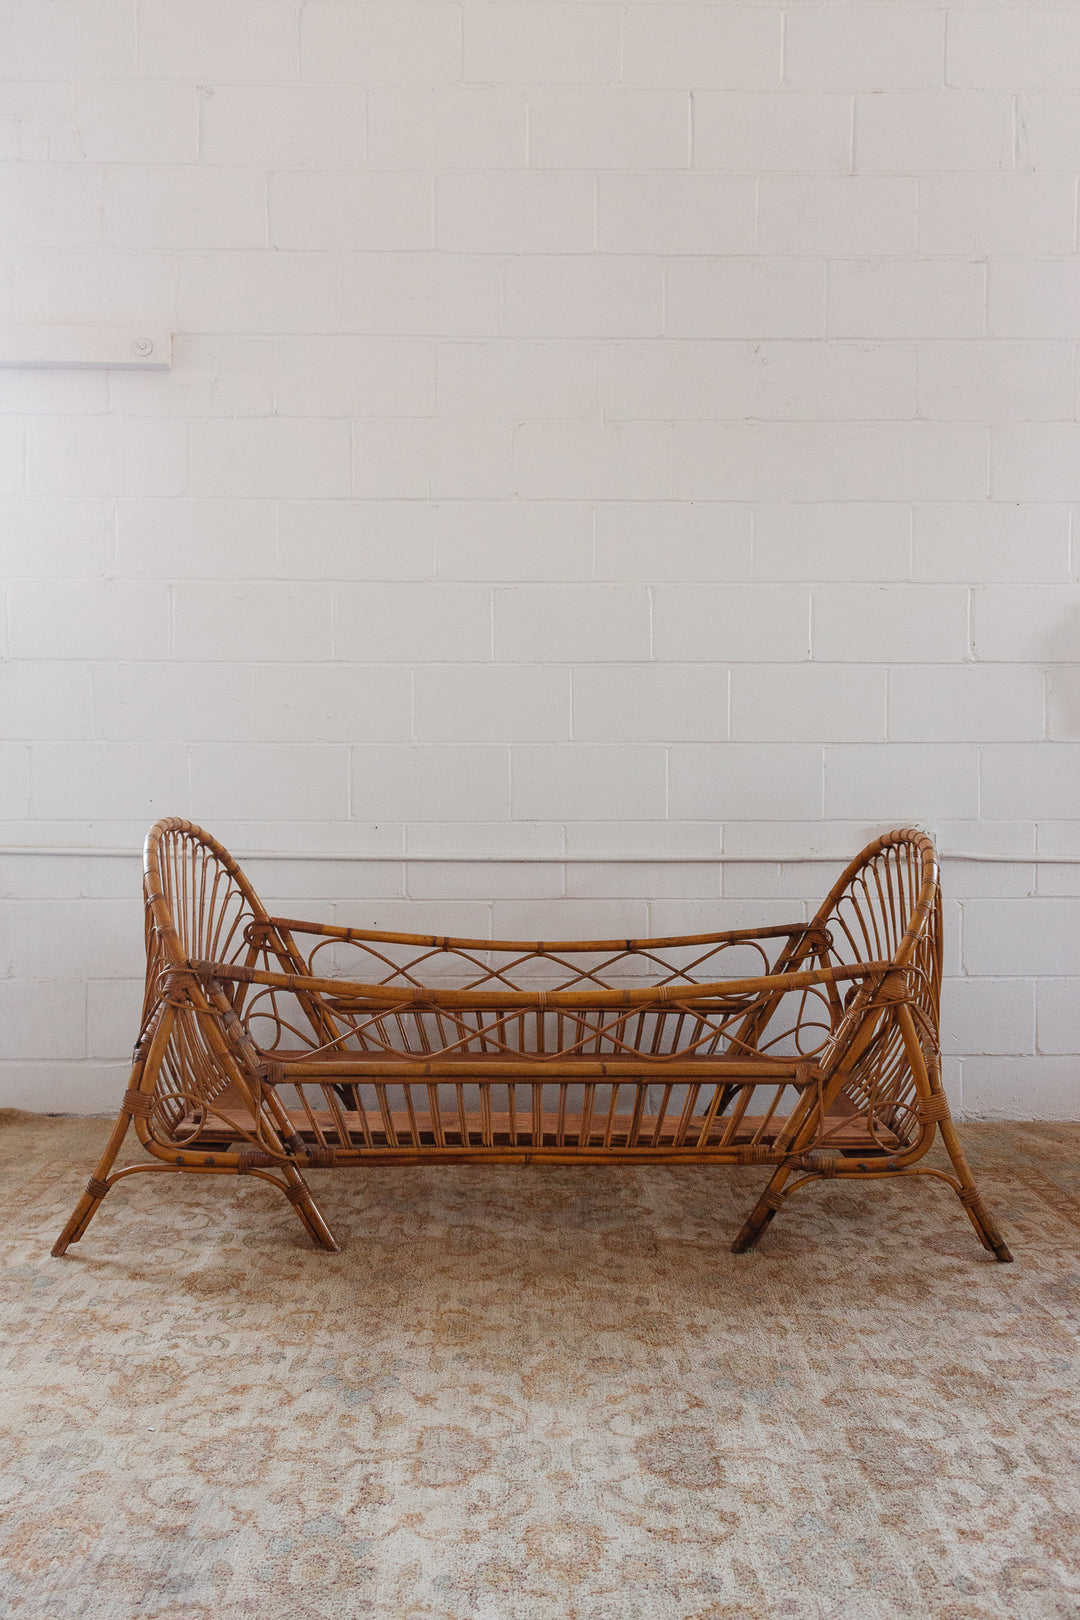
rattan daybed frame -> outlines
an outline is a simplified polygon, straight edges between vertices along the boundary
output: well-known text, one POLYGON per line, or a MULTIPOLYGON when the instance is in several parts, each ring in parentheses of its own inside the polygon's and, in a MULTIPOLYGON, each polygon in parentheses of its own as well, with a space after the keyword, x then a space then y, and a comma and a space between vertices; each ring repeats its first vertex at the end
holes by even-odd
POLYGON ((937 1176, 956 1191, 984 1247, 1003 1262, 1012 1257, 974 1184, 941 1085, 938 1032, 942 910, 932 841, 914 829, 891 832, 873 843, 846 869, 811 922, 665 939, 525 943, 412 936, 270 917, 228 851, 195 824, 171 817, 155 824, 145 843, 146 993, 130 1081, 109 1143, 53 1253, 80 1239, 113 1184, 146 1171, 259 1176, 285 1193, 311 1237, 328 1250, 338 1246, 314 1203, 303 1169, 368 1164, 487 1162, 737 1164, 771 1167, 769 1181, 732 1246, 749 1250, 792 1192, 816 1180, 937 1176), (112 1168, 130 1123, 155 1162, 112 1168), (953 1173, 920 1164, 939 1130, 953 1173), (344 978, 343 967, 359 953, 362 971, 344 978), (297 936, 314 941, 306 957, 297 936))

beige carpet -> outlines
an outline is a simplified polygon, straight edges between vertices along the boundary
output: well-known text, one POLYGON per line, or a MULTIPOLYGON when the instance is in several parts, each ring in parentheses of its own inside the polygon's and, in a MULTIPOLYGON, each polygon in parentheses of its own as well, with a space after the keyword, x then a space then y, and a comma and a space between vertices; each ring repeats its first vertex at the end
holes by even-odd
POLYGON ((111 1196, 81 1244, 59 1261, 47 1253, 86 1176, 106 1123, 0 1114, 4 1260, 0 1352, 0 1616, 54 1620, 354 1620, 869 1620, 905 1616, 952 1620, 1073 1620, 1080 1611, 1080 1441, 1077 1343, 1080 1296, 1080 1125, 981 1126, 964 1133, 1018 1262, 1000 1267, 983 1254, 954 1197, 936 1183, 802 1193, 748 1257, 726 1249, 764 1172, 690 1169, 377 1169, 312 1177, 345 1252, 332 1257, 311 1249, 287 1204, 257 1182, 135 1178, 111 1196))

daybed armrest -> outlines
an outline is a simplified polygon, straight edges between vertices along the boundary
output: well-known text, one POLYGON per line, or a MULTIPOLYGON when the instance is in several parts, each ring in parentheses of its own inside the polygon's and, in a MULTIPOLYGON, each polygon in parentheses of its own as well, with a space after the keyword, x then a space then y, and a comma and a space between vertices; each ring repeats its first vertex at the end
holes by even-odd
POLYGON ((879 961, 691 985, 665 985, 624 990, 535 992, 414 989, 311 976, 279 973, 209 960, 196 960, 190 965, 201 980, 244 983, 317 997, 331 997, 338 1003, 353 1001, 366 1009, 440 1006, 475 1009, 526 1008, 545 1010, 596 1008, 639 1008, 686 1004, 729 997, 762 998, 841 982, 880 978, 897 971, 889 961, 879 961))
POLYGON ((497 950, 542 954, 547 951, 632 951, 637 947, 667 947, 725 942, 734 944, 765 939, 805 937, 808 941, 816 937, 825 942, 825 931, 804 921, 771 925, 762 928, 719 931, 698 935, 562 941, 482 939, 447 936, 426 936, 356 928, 274 916, 269 919, 270 925, 285 932, 319 936, 344 941, 379 941, 442 949, 497 950))

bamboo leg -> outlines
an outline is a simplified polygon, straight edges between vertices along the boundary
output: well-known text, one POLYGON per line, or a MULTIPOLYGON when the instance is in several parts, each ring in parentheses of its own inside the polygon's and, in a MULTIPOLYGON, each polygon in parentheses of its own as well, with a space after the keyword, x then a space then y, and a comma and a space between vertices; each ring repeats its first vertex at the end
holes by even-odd
POLYGON ((111 1185, 107 1178, 134 1116, 125 1103, 121 1109, 105 1149, 92 1176, 88 1180, 86 1187, 71 1216, 51 1251, 53 1257, 63 1256, 70 1243, 79 1241, 99 1208, 111 1185))
POLYGON ((292 1163, 284 1163, 281 1168, 287 1184, 285 1193, 310 1237, 317 1245, 330 1252, 339 1252, 339 1246, 313 1200, 309 1186, 300 1171, 292 1163))
POLYGON ((1001 1263, 1011 1263, 1014 1258, 993 1218, 982 1199, 967 1161, 953 1121, 950 1115, 939 1122, 942 1140, 954 1167, 960 1186, 958 1195, 983 1246, 1001 1263))
POLYGON ((731 1253, 745 1253, 754 1246, 785 1200, 783 1188, 791 1173, 787 1168, 779 1166, 770 1180, 731 1246, 731 1253))
POLYGON ((991 1214, 983 1202, 959 1139, 944 1092, 940 1085, 935 1089, 925 1062, 910 1008, 902 1004, 898 1009, 899 1020, 909 1061, 919 1094, 928 1100, 932 1096, 942 1115, 936 1122, 960 1184, 958 1195, 984 1248, 1002 1263, 1012 1262, 1013 1257, 991 1214))

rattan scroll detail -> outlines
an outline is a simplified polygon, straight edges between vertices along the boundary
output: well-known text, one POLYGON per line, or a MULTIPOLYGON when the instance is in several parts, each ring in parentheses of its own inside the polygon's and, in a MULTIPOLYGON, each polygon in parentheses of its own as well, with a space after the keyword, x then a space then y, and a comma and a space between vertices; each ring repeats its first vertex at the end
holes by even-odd
POLYGON ((281 1188, 315 1241, 337 1247, 308 1190, 303 1169, 422 1161, 692 1162, 769 1166, 770 1180, 733 1246, 748 1249, 795 1189, 813 1180, 927 1174, 918 1164, 940 1131, 953 1165, 948 1175, 983 1243, 999 1259, 1011 1258, 974 1187, 941 1089, 938 1029, 941 970, 941 907, 936 856, 929 838, 909 828, 886 834, 853 860, 810 922, 654 939, 526 942, 399 934, 270 916, 224 846, 190 822, 170 817, 151 828, 145 850, 146 990, 132 1073, 110 1144, 54 1252, 79 1239, 116 1176, 148 1168, 261 1176, 281 1188), (131 1122, 157 1164, 111 1171, 131 1122))

